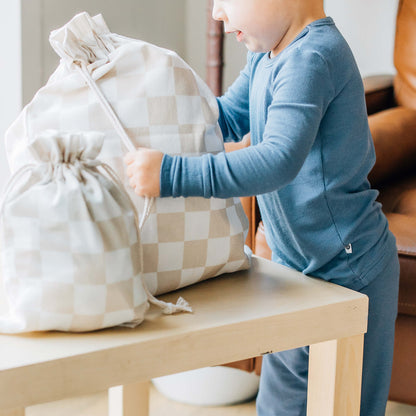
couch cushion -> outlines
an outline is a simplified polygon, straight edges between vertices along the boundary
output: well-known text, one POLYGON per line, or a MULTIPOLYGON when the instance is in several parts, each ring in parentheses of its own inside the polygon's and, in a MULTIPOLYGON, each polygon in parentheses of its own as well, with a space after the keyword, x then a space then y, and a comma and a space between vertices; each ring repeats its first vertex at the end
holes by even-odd
MULTIPOLYGON (((396 324, 395 344, 394 347, 393 369, 389 399, 398 402, 416 405, 416 360, 414 359, 416 342, 416 318, 404 315, 399 315, 396 324)), ((412 412, 408 414, 414 414, 412 412)))
POLYGON ((265 233, 263 222, 261 221, 258 226, 255 238, 255 242, 254 253, 259 256, 267 259, 271 260, 272 256, 272 252, 270 248, 267 243, 265 233))
POLYGON ((382 204, 383 210, 387 216, 389 223, 389 227, 395 236, 397 241, 397 246, 400 254, 409 256, 416 257, 416 174, 403 180, 393 181, 382 188, 378 199, 382 204))
POLYGON ((416 316, 416 176, 414 175, 404 180, 396 181, 383 188, 378 200, 383 204, 383 209, 387 216, 389 223, 389 227, 396 239, 400 262, 400 268, 399 313, 416 316))
POLYGON ((400 277, 399 300, 399 313, 409 315, 416 317, 416 257, 408 256, 400 254, 399 256, 400 260, 400 277))
MULTIPOLYGON (((390 213, 387 216, 389 223, 389 227, 392 232, 396 238, 397 246, 399 253, 405 255, 416 258, 416 217, 413 217, 401 214, 390 213)), ((415 275, 416 273, 416 266, 415 268, 415 275)))
POLYGON ((407 107, 416 109, 416 0, 401 0, 399 4, 396 27, 395 49, 394 56, 394 61, 397 71, 397 75, 394 82, 396 99, 399 104, 407 107))
POLYGON ((398 107, 387 110, 369 116, 369 124, 375 147, 376 155, 376 163, 369 176, 370 181, 373 186, 377 187, 384 183, 404 176, 413 168, 414 172, 414 162, 416 158, 416 110, 410 109, 403 107, 398 107))

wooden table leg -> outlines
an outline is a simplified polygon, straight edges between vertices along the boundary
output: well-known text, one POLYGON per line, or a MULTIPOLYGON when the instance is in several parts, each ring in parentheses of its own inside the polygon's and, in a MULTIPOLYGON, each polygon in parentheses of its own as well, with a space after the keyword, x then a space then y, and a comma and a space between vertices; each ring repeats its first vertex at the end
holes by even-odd
POLYGON ((150 381, 114 387, 109 389, 108 396, 108 402, 109 416, 149 416, 149 395, 150 381))
POLYGON ((0 416, 25 416, 25 409, 23 408, 16 408, 14 409, 4 410, 0 410, 0 416))
POLYGON ((319 343, 310 346, 309 365, 308 395, 307 416, 359 416, 360 409, 363 351, 363 345, 364 335, 360 335, 351 337, 319 343))

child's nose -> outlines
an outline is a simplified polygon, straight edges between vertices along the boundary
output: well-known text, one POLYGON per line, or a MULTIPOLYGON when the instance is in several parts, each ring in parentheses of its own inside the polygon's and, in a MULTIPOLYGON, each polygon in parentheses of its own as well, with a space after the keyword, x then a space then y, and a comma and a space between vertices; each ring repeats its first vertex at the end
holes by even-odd
POLYGON ((224 21, 225 17, 224 11, 223 10, 219 3, 219 1, 215 0, 214 1, 214 2, 212 14, 213 19, 219 21, 224 21))

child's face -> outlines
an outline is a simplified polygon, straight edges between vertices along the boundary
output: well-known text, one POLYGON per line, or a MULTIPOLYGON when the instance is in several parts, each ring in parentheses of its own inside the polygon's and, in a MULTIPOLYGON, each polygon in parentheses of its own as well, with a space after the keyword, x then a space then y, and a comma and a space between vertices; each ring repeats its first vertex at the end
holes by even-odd
POLYGON ((224 28, 227 33, 236 33, 237 40, 244 43, 249 50, 255 52, 266 52, 271 51, 273 55, 277 54, 286 45, 285 40, 302 29, 306 20, 310 15, 312 4, 316 5, 319 1, 313 0, 214 0, 213 15, 214 19, 224 22, 224 28))
POLYGON ((236 33, 237 40, 244 43, 249 50, 255 52, 265 52, 272 51, 277 45, 287 29, 286 27, 290 20, 286 13, 286 9, 280 4, 285 1, 277 0, 214 0, 213 18, 224 22, 224 28, 227 33, 236 33))

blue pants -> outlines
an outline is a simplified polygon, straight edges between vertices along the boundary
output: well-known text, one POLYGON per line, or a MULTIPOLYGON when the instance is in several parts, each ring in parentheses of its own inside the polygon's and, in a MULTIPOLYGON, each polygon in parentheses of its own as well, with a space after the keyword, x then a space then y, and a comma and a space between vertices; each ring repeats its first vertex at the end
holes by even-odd
MULTIPOLYGON (((390 384, 393 354, 395 321, 397 317, 399 265, 397 257, 394 257, 386 269, 367 286, 360 290, 361 293, 366 294, 369 298, 368 330, 364 338, 363 372, 361 402, 361 416, 384 416, 390 384)), ((259 392, 257 399, 257 416, 302 416, 306 415, 309 346, 296 349, 265 355, 263 361, 259 392)))

